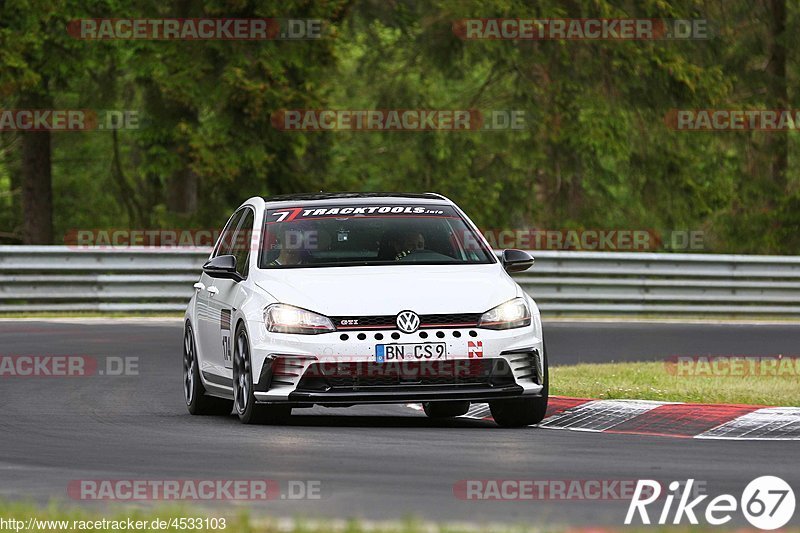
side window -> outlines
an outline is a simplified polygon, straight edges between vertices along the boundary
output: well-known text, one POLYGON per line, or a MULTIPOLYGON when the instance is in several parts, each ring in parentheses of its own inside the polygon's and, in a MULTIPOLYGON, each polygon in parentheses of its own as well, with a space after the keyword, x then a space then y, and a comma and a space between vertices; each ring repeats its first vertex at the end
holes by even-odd
POLYGON ((245 211, 241 210, 234 214, 226 225, 221 234, 212 257, 216 257, 222 255, 227 255, 231 254, 231 250, 234 240, 234 234, 245 211))
POLYGON ((251 242, 253 233, 254 219, 254 212, 250 209, 244 209, 244 216, 234 239, 231 254, 236 257, 237 265, 237 272, 245 278, 249 275, 249 259, 251 248, 251 242))

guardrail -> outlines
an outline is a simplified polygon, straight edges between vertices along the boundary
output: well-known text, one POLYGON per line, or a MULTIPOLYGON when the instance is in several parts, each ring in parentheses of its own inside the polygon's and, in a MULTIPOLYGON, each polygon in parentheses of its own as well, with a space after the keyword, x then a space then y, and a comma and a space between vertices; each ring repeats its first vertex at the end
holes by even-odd
MULTIPOLYGON (((515 277, 522 287, 536 299, 544 315, 710 315, 741 315, 800 316, 800 257, 734 255, 532 251, 537 261, 532 269, 515 277)), ((63 246, 0 246, 0 312, 94 311, 101 312, 179 312, 184 310, 208 252, 175 248, 75 249, 63 246)))

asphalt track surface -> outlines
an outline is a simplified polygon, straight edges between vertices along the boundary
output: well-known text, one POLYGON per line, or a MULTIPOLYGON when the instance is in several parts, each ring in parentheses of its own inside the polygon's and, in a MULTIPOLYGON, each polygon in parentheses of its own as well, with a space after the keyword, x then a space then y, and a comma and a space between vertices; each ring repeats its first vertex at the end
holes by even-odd
MULTIPOLYGON (((507 430, 481 420, 434 421, 404 406, 368 406, 346 409, 303 409, 285 426, 241 426, 234 417, 191 417, 184 409, 180 375, 182 331, 180 321, 116 322, 0 321, 0 355, 73 355, 139 357, 139 375, 122 377, 96 376, 85 378, 0 378, 0 497, 45 502, 55 499, 70 502, 66 488, 73 479, 274 479, 286 495, 290 480, 320 481, 321 499, 244 503, 253 513, 284 517, 359 517, 376 520, 390 520, 413 516, 426 520, 541 524, 622 524, 628 501, 464 501, 454 496, 453 485, 462 479, 623 480, 651 478, 663 481, 697 479, 713 497, 726 492, 738 497, 748 481, 763 475, 780 475, 800 494, 800 443, 715 441, 535 429, 507 430)), ((551 364, 621 360, 648 360, 677 355, 797 355, 800 350, 800 325, 747 325, 555 322, 545 324, 551 364)), ((216 502, 203 511, 211 516, 230 511, 232 503, 216 502)), ((112 503, 78 502, 99 510, 112 503)), ((798 525, 799 510, 791 523, 798 525)))

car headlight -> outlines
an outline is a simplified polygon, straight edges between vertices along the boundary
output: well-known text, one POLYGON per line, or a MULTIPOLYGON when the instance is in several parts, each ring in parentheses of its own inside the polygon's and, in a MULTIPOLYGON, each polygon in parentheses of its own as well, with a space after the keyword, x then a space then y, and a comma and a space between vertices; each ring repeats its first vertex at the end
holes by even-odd
POLYGON ((300 308, 285 304, 273 304, 266 308, 264 315, 265 323, 268 331, 279 333, 317 334, 335 331, 335 328, 332 322, 328 317, 300 308))
POLYGON ((531 314, 527 304, 523 297, 517 297, 494 308, 488 311, 481 316, 478 327, 497 330, 509 329, 527 326, 531 324, 531 314))

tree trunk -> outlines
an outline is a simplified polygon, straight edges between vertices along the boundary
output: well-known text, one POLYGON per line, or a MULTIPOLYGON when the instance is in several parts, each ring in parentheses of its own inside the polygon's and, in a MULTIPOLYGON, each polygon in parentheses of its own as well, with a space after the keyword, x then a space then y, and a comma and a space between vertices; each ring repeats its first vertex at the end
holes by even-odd
MULTIPOLYGON (((769 102, 773 109, 787 110, 788 105, 788 95, 786 75, 787 51, 785 42, 786 34, 786 0, 769 0, 768 4, 770 29, 769 46, 769 59, 766 69, 769 102)), ((788 133, 785 131, 766 133, 765 151, 770 160, 771 179, 775 194, 770 194, 768 202, 773 206, 779 198, 787 191, 788 143, 788 133)))
POLYGON ((51 133, 47 131, 24 133, 21 138, 22 156, 21 174, 22 184, 23 244, 53 244, 52 205, 51 152, 50 138, 51 133))
POLYGON ((21 242, 21 220, 20 213, 21 179, 19 165, 19 155, 15 148, 16 140, 14 136, 16 132, 0 132, 0 157, 3 160, 0 162, 9 178, 8 201, 9 210, 3 218, 4 223, 8 225, 2 228, 2 233, 7 234, 3 237, 10 242, 21 242))
MULTIPOLYGON (((182 215, 191 215, 196 212, 198 201, 198 177, 190 168, 190 160, 191 148, 183 136, 179 136, 177 140, 178 145, 174 148, 182 155, 182 167, 168 177, 167 186, 167 207, 170 212, 182 215)), ((196 114, 189 108, 171 102, 169 106, 168 114, 178 120, 185 121, 190 124, 196 124, 197 120, 196 114)), ((190 17, 192 10, 192 0, 175 0, 175 11, 179 17, 190 17)))
POLYGON ((174 174, 169 179, 167 201, 168 208, 171 212, 181 214, 192 214, 197 210, 198 190, 198 181, 197 176, 188 166, 189 162, 185 161, 185 166, 174 174))

